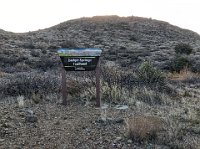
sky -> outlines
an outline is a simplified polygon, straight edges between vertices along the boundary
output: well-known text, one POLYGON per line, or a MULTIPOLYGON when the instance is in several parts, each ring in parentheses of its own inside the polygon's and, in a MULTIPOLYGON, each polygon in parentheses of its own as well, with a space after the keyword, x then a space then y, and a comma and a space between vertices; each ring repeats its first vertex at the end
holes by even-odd
POLYGON ((27 32, 47 28, 65 21, 78 18, 85 17, 89 17, 103 15, 133 16, 136 16, 150 18, 168 22, 173 25, 179 26, 179 27, 187 29, 192 30, 200 34, 200 16, 199 18, 200 10, 200 0, 0 0, 0 29, 13 32, 27 32))

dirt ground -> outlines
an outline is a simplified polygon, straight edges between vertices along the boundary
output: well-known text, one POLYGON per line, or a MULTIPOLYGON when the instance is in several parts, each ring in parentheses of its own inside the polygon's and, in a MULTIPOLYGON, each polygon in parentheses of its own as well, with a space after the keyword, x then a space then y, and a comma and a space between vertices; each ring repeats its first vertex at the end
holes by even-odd
POLYGON ((59 148, 57 149, 79 148, 83 149, 92 148, 133 148, 133 143, 129 140, 124 140, 125 131, 125 122, 124 117, 126 116, 126 112, 122 110, 118 110, 114 108, 109 108, 108 110, 100 109, 91 104, 92 105, 85 105, 84 103, 76 102, 71 102, 68 106, 64 106, 58 103, 49 103, 33 104, 29 101, 25 101, 25 107, 21 108, 18 106, 17 102, 11 102, 9 103, 1 102, 0 112, 1 116, 0 143, 0 148, 3 149, 22 149, 20 148, 28 149, 32 148, 37 149, 43 148, 48 149, 52 149, 59 148))
POLYGON ((97 108, 94 101, 90 102, 87 102, 79 100, 70 100, 67 106, 62 105, 60 101, 43 101, 37 104, 35 104, 31 99, 25 99, 24 106, 20 106, 15 97, 6 99, 0 101, 0 149, 110 149, 114 148, 123 149, 141 149, 145 148, 154 149, 169 149, 173 147, 180 147, 187 148, 187 146, 193 149, 198 149, 199 135, 199 121, 196 119, 191 119, 188 115, 185 106, 186 99, 183 104, 179 104, 159 105, 151 106, 142 102, 137 101, 133 104, 129 104, 128 108, 117 109, 116 105, 108 106, 109 107, 103 106, 101 108, 97 108), (171 124, 167 124, 167 132, 157 143, 145 142, 141 143, 134 141, 127 137, 127 119, 135 115, 150 115, 165 118, 169 117, 169 120, 177 119, 178 123, 172 129, 171 124), (165 141, 166 137, 170 138, 165 141))

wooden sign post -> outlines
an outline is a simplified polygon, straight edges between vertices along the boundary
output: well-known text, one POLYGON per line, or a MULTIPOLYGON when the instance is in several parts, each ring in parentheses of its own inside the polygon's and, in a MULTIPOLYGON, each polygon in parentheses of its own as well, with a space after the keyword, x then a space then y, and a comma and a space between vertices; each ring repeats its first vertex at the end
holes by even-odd
POLYGON ((67 105, 67 92, 66 79, 66 73, 63 67, 62 70, 62 103, 63 105, 67 105))
POLYGON ((95 48, 76 49, 64 49, 62 48, 58 50, 58 53, 60 57, 64 67, 62 70, 62 96, 63 104, 66 105, 67 105, 67 95, 66 76, 66 72, 65 73, 64 68, 66 71, 92 71, 94 70, 96 71, 95 75, 96 79, 96 104, 99 108, 101 106, 100 91, 100 64, 99 60, 102 50, 95 48))
POLYGON ((96 75, 96 106, 99 107, 101 106, 100 89, 100 60, 97 64, 95 75, 96 75))

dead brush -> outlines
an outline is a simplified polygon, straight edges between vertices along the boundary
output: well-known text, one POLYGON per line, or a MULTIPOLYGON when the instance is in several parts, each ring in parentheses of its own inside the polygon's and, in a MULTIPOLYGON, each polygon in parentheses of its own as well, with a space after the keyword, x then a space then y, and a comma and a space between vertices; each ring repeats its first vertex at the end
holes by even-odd
MULTIPOLYGON (((101 96, 102 100, 109 101, 111 103, 116 103, 120 101, 125 100, 129 97, 127 97, 128 95, 128 90, 124 88, 122 88, 118 85, 117 84, 110 86, 109 87, 108 83, 102 80, 101 81, 101 96)), ((92 87, 87 88, 81 96, 86 98, 90 100, 95 99, 96 97, 96 89, 93 85, 92 87)))
POLYGON ((142 143, 143 142, 156 142, 157 137, 159 133, 163 130, 164 126, 164 123, 162 119, 158 117, 152 116, 134 116, 136 117, 128 118, 126 121, 127 137, 131 139, 136 142, 142 143))
POLYGON ((6 73, 0 70, 0 78, 4 77, 5 75, 6 77, 6 73))
POLYGON ((180 81, 187 80, 195 77, 199 77, 199 75, 194 73, 189 70, 187 69, 189 68, 184 68, 184 69, 179 72, 180 73, 175 72, 171 73, 168 74, 168 78, 171 80, 175 80, 180 81))

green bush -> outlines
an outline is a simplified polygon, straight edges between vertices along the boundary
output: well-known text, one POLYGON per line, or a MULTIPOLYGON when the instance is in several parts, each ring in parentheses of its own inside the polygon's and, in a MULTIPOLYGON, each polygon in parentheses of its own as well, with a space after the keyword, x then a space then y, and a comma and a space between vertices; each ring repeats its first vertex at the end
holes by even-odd
POLYGON ((148 84, 163 84, 163 83, 165 79, 165 77, 163 73, 159 70, 153 67, 153 65, 149 62, 143 62, 140 66, 137 72, 138 79, 141 83, 148 84))
POLYGON ((35 49, 35 46, 33 42, 31 41, 27 41, 29 42, 25 42, 20 46, 26 49, 35 49))
POLYGON ((175 48, 175 53, 178 54, 184 54, 188 55, 192 53, 193 49, 189 44, 181 43, 180 43, 176 45, 175 48))
POLYGON ((171 71, 179 72, 185 68, 190 68, 191 67, 191 63, 188 59, 187 57, 181 56, 176 56, 174 57, 176 58, 172 59, 171 64, 171 71))

